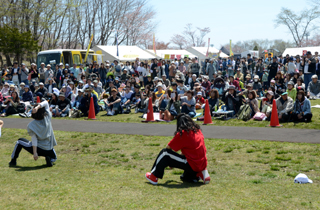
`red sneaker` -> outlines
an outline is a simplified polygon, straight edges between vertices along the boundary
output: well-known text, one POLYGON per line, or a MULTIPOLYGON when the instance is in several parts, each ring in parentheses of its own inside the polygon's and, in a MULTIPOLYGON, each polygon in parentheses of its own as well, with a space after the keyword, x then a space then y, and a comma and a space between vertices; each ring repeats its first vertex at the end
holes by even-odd
POLYGON ((209 184, 210 180, 210 176, 207 170, 207 169, 204 170, 200 172, 198 172, 196 176, 202 180, 203 180, 204 184, 209 184))
POLYGON ((148 171, 145 175, 146 178, 151 184, 156 185, 158 182, 158 178, 151 173, 149 172, 148 171))

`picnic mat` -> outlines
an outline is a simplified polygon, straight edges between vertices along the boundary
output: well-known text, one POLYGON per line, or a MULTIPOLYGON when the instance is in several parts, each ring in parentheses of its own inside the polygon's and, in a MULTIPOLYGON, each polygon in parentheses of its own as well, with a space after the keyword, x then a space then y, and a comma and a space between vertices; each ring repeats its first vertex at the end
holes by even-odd
MULTIPOLYGON (((160 119, 160 113, 154 113, 154 120, 157 121, 162 122, 160 121, 169 122, 171 121, 167 121, 160 119)), ((196 116, 194 117, 198 117, 202 115, 202 113, 196 113, 196 116)), ((143 117, 145 120, 147 118, 147 114, 144 114, 143 117)))

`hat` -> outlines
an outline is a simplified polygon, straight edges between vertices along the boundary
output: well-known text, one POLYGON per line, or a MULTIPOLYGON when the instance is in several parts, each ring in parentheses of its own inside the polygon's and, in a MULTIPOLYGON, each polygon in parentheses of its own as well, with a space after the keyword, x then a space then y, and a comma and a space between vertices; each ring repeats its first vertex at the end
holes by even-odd
POLYGON ((128 71, 125 67, 123 70, 124 71, 128 71))
POLYGON ((318 79, 318 76, 316 75, 314 75, 310 78, 314 79, 318 79))
POLYGON ((271 83, 275 83, 275 80, 272 79, 270 82, 271 83))
POLYGON ((117 77, 114 79, 117 81, 119 81, 119 78, 117 77))
POLYGON ((174 82, 170 85, 173 86, 177 86, 177 84, 178 83, 174 82))
POLYGON ((166 74, 163 74, 162 77, 166 77, 166 74))
POLYGON ((197 75, 196 74, 192 74, 192 77, 197 77, 197 75))
POLYGON ((20 65, 25 66, 25 64, 23 63, 20 65))
POLYGON ((174 64, 176 62, 172 61, 171 64, 174 64))
POLYGON ((69 66, 68 62, 67 64, 66 62, 65 66, 69 66))
POLYGON ((63 66, 63 63, 60 63, 59 66, 63 66))
POLYGON ((42 62, 40 65, 44 65, 46 64, 42 62))
POLYGON ((251 78, 251 75, 249 74, 245 77, 247 78, 251 78))
POLYGON ((253 84, 252 83, 248 83, 247 86, 248 87, 253 87, 253 84))
POLYGON ((78 82, 80 83, 78 84, 84 84, 82 80, 78 82))
POLYGON ((29 85, 25 85, 24 89, 25 88, 29 88, 29 85))
POLYGON ((40 82, 39 85, 44 85, 44 83, 40 82))
POLYGON ((64 92, 60 92, 59 97, 62 96, 60 97, 65 97, 65 96, 64 92))
POLYGON ((273 59, 277 59, 277 56, 274 56, 273 59))
POLYGON ((295 58, 291 57, 290 56, 289 61, 293 61, 294 59, 295 58))
POLYGON ((15 87, 14 83, 13 85, 12 83, 10 86, 11 89, 11 87, 15 87))
POLYGON ((74 74, 75 73, 71 71, 70 74, 74 74))
POLYGON ((78 92, 84 92, 83 89, 79 88, 81 89, 78 89, 78 92))
POLYGON ((304 184, 309 183, 313 183, 313 181, 308 178, 307 175, 301 173, 297 175, 294 180, 294 183, 304 184))
POLYGON ((93 83, 98 83, 98 81, 96 80, 94 80, 93 83))
POLYGON ((155 76, 154 81, 158 81, 159 79, 160 78, 156 77, 155 76))
POLYGON ((108 60, 104 61, 107 63, 110 63, 110 61, 108 60))
POLYGON ((198 92, 197 95, 202 95, 202 92, 198 92))
POLYGON ((280 95, 284 96, 282 95, 287 95, 288 93, 289 92, 284 92, 280 95))
POLYGON ((110 66, 110 64, 106 64, 106 66, 110 66))
POLYGON ((299 73, 299 70, 297 69, 296 68, 295 73, 299 73))
POLYGON ((117 92, 117 89, 114 88, 110 91, 113 92, 117 92))
POLYGON ((47 67, 51 67, 51 65, 49 64, 47 64, 47 67))
POLYGON ((21 87, 22 85, 25 86, 25 84, 26 83, 22 82, 20 84, 21 87))
POLYGON ((256 75, 255 74, 254 79, 259 79, 259 77, 260 76, 256 75))
POLYGON ((272 96, 274 95, 273 91, 267 91, 267 95, 268 94, 272 96))
POLYGON ((75 82, 71 81, 70 80, 69 85, 74 85, 74 83, 75 82))
POLYGON ((294 82, 293 81, 289 81, 288 84, 289 85, 294 85, 294 82))
POLYGON ((241 71, 240 67, 239 69, 238 67, 237 71, 241 71))
POLYGON ((5 86, 9 86, 9 84, 7 82, 3 85, 5 86))
POLYGON ((84 91, 87 92, 91 91, 91 89, 92 88, 88 87, 87 88, 86 87, 84 91))
POLYGON ((158 83, 156 87, 162 87, 162 83, 158 83))
POLYGON ((310 55, 313 54, 309 51, 308 50, 306 54, 308 55, 310 55))
POLYGON ((228 89, 229 90, 235 90, 235 86, 234 85, 230 85, 228 89))

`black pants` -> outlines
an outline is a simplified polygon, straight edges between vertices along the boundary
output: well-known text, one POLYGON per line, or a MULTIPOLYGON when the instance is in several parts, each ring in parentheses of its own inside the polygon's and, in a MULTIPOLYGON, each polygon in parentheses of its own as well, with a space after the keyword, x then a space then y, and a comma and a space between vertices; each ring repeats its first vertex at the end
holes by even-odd
MULTIPOLYGON (((32 142, 27 140, 28 139, 20 138, 19 138, 14 148, 13 152, 11 156, 12 159, 16 159, 19 157, 20 151, 21 153, 22 148, 29 152, 31 154, 33 154, 33 151, 32 142)), ((38 156, 42 156, 46 157, 48 156, 50 157, 52 162, 55 162, 57 158, 56 154, 54 149, 50 150, 44 150, 38 147, 37 148, 37 152, 38 156)))
POLYGON ((300 119, 298 119, 297 115, 299 114, 293 114, 292 117, 295 123, 296 122, 310 122, 312 117, 312 113, 309 113, 305 115, 300 119))
POLYGON ((293 114, 290 113, 284 113, 283 115, 282 113, 282 118, 278 120, 281 122, 288 122, 290 118, 291 119, 292 119, 291 115, 293 114))
POLYGON ((172 150, 168 149, 164 149, 163 148, 156 159, 154 164, 151 170, 151 173, 158 178, 162 179, 163 177, 164 171, 167 166, 184 170, 184 179, 188 179, 193 180, 191 179, 196 179, 196 176, 197 172, 193 171, 186 159, 186 157, 177 153, 172 150))

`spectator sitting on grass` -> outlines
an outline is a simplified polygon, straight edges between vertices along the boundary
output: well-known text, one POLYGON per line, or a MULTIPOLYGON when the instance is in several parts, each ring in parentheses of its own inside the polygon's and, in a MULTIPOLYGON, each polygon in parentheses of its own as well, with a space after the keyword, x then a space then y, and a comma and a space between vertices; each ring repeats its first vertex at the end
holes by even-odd
MULTIPOLYGON (((210 92, 208 102, 210 110, 210 114, 212 117, 212 112, 219 109, 219 93, 217 89, 212 89, 210 92)), ((202 121, 204 120, 205 110, 206 107, 204 105, 203 112, 203 117, 197 118, 197 121, 202 121)))
POLYGON ((293 120, 296 122, 310 122, 312 117, 311 108, 311 104, 309 100, 305 97, 305 93, 303 90, 299 90, 298 95, 297 93, 297 98, 294 105, 293 114, 293 120))
POLYGON ((91 91, 93 90, 92 87, 89 87, 85 89, 85 94, 83 98, 82 98, 80 103, 79 108, 83 114, 84 116, 88 116, 90 109, 91 98, 93 98, 93 101, 95 113, 97 115, 99 112, 99 108, 100 110, 98 103, 97 96, 91 91))
POLYGON ((108 116, 112 116, 114 115, 121 114, 122 112, 122 108, 120 104, 121 103, 121 99, 118 95, 117 97, 117 91, 114 87, 111 91, 111 95, 108 99, 104 100, 107 113, 108 116))
POLYGON ((81 101, 84 96, 83 97, 84 93, 83 95, 84 91, 82 89, 78 89, 78 94, 75 99, 75 100, 72 105, 72 109, 73 108, 79 109, 79 107, 81 103, 81 101))
POLYGON ((146 179, 152 184, 155 185, 158 183, 158 179, 162 179, 163 177, 165 168, 169 166, 170 167, 178 168, 184 170, 184 172, 180 177, 181 181, 192 182, 198 182, 200 178, 207 185, 210 181, 210 177, 206 168, 207 166, 206 149, 204 141, 204 138, 199 125, 194 122, 188 115, 184 114, 180 114, 177 118, 177 129, 174 137, 168 144, 165 149, 160 152, 153 165, 151 171, 145 174, 146 179), (182 154, 176 153, 180 150, 182 154))
POLYGON ((156 94, 156 98, 159 99, 165 94, 165 91, 163 90, 162 83, 159 82, 157 85, 157 91, 154 93, 156 94))
POLYGON ((20 84, 19 91, 19 96, 21 100, 24 92, 25 92, 24 87, 25 87, 25 83, 21 82, 20 84))
POLYGON ((284 122, 290 121, 289 120, 290 118, 292 113, 293 107, 293 102, 292 98, 288 97, 288 93, 283 91, 281 95, 276 101, 277 110, 279 118, 279 121, 284 122))
POLYGON ((318 80, 318 76, 316 75, 314 75, 311 77, 312 81, 311 80, 308 86, 307 93, 307 95, 311 100, 320 99, 320 81, 318 80))
POLYGON ((195 109, 196 101, 194 97, 193 96, 193 91, 189 90, 188 89, 186 96, 182 96, 181 98, 179 94, 179 99, 181 102, 182 109, 181 107, 181 113, 188 114, 191 118, 195 117, 196 113, 195 109))
POLYGON ((203 109, 205 104, 205 99, 203 97, 202 92, 197 92, 197 95, 195 99, 196 99, 196 106, 195 104, 196 109, 203 109))
POLYGON ((186 87, 183 83, 183 80, 176 80, 177 86, 177 91, 178 95, 184 95, 188 90, 187 85, 186 87))
POLYGON ((294 88, 294 84, 293 81, 289 81, 287 85, 287 88, 288 96, 292 98, 294 102, 296 100, 297 92, 296 88, 294 88))
POLYGON ((53 108, 53 115, 56 117, 64 117, 68 116, 70 108, 70 101, 69 99, 65 97, 65 93, 64 92, 60 92, 59 97, 59 99, 55 108, 54 110, 53 108))
POLYGON ((295 88, 298 90, 299 87, 305 91, 306 89, 305 90, 305 85, 302 78, 300 76, 297 80, 297 83, 295 84, 295 88))
POLYGON ((238 96, 245 96, 243 97, 248 98, 248 92, 252 90, 253 90, 253 85, 254 84, 250 83, 248 85, 247 83, 246 89, 238 94, 238 96))
POLYGON ((249 105, 252 111, 251 117, 252 117, 256 114, 255 113, 259 112, 259 107, 258 100, 256 98, 256 92, 254 90, 250 90, 248 93, 248 97, 245 99, 242 100, 249 105))
POLYGON ((167 121, 171 121, 181 113, 181 111, 180 107, 181 103, 178 99, 178 95, 176 91, 172 91, 172 93, 169 89, 168 94, 168 96, 170 92, 170 97, 166 108, 164 112, 160 111, 160 118, 167 121))
POLYGON ((269 90, 268 92, 267 90, 266 97, 261 100, 260 107, 260 111, 265 114, 266 114, 267 118, 269 119, 271 115, 272 107, 274 98, 274 94, 273 92, 269 90))
POLYGON ((33 95, 31 91, 30 90, 29 86, 27 85, 25 85, 24 90, 24 92, 22 96, 22 101, 25 102, 31 102, 35 101, 33 99, 33 95))
POLYGON ((231 116, 235 114, 238 113, 239 109, 240 109, 241 103, 239 96, 236 95, 235 87, 232 85, 230 85, 228 89, 228 91, 225 96, 224 103, 225 101, 225 105, 221 107, 223 108, 222 109, 226 108, 227 111, 233 111, 233 114, 231 114, 231 116))

